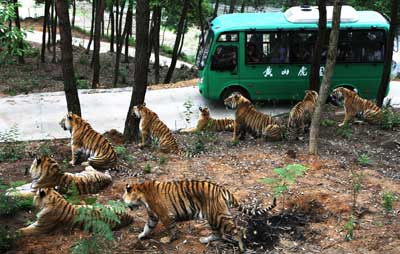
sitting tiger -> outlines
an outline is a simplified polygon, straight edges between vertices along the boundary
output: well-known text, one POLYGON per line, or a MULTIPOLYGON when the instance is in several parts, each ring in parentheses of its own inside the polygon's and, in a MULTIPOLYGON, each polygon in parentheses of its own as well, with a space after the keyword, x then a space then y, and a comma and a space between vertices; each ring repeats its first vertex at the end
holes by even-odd
POLYGON ((158 141, 161 152, 168 153, 174 153, 179 155, 183 155, 183 153, 178 146, 177 142, 175 138, 169 128, 161 121, 156 113, 147 108, 145 103, 133 107, 133 113, 136 117, 141 119, 140 125, 141 131, 141 140, 140 147, 144 147, 148 138, 152 138, 158 141))
POLYGON ((344 87, 338 87, 332 91, 331 96, 331 100, 334 104, 339 105, 344 103, 345 117, 343 121, 339 126, 347 125, 356 115, 363 119, 369 123, 374 124, 379 124, 381 120, 381 109, 377 105, 370 101, 362 98, 358 96, 356 92, 344 87))
POLYGON ((219 239, 221 235, 227 234, 232 236, 239 243, 239 247, 242 253, 244 251, 242 231, 236 228, 229 209, 232 207, 236 207, 245 214, 254 215, 265 215, 276 206, 276 200, 274 197, 273 204, 269 207, 264 209, 260 208, 247 208, 240 204, 234 196, 227 190, 221 186, 207 181, 183 180, 185 181, 166 182, 150 181, 139 184, 127 184, 123 199, 131 209, 136 208, 142 203, 146 208, 148 213, 148 219, 143 231, 138 235, 139 239, 145 238, 156 226, 159 220, 168 228, 169 235, 161 240, 164 242, 169 242, 177 238, 176 222, 197 219, 206 219, 213 230, 213 234, 207 237, 200 237, 200 243, 207 243, 219 239))
POLYGON ((311 122, 312 117, 318 97, 318 92, 311 90, 307 90, 304 99, 296 104, 291 110, 289 114, 288 125, 288 139, 291 140, 297 137, 299 133, 305 133, 311 122))
POLYGON ((57 162, 52 158, 48 156, 40 156, 42 157, 35 158, 30 168, 30 174, 33 179, 32 183, 28 184, 29 190, 24 185, 13 190, 8 191, 9 195, 24 197, 34 196, 38 188, 50 188, 58 186, 62 192, 66 192, 69 187, 74 183, 78 191, 81 194, 91 194, 96 193, 110 184, 111 184, 112 180, 111 176, 108 172, 104 173, 97 171, 92 166, 87 166, 84 171, 75 174, 69 173, 64 173, 60 168, 57 162))
POLYGON ((244 138, 247 130, 256 138, 262 136, 269 140, 280 140, 282 137, 282 131, 278 121, 273 118, 272 117, 261 112, 258 112, 252 103, 246 98, 239 93, 235 93, 230 96, 224 100, 224 104, 232 109, 236 109, 234 126, 233 137, 233 141, 237 141, 238 135, 240 139, 244 138))
MULTIPOLYGON (((82 205, 74 205, 65 200, 63 196, 51 188, 46 188, 42 189, 38 189, 34 198, 34 203, 36 207, 40 209, 40 212, 36 215, 37 219, 33 224, 18 230, 22 236, 42 234, 43 233, 47 233, 59 227, 71 227, 83 228, 85 222, 76 222, 75 220, 78 214, 78 208, 82 207, 82 205)), ((118 219, 121 221, 117 223, 113 220, 105 219, 105 222, 109 224, 112 229, 116 229, 128 225, 133 222, 133 216, 124 211, 125 212, 117 212, 118 219)), ((99 211, 93 211, 95 212, 94 216, 99 216, 99 211)), ((85 206, 89 208, 91 206, 85 206)))
POLYGON ((104 136, 92 129, 91 125, 76 114, 69 112, 60 122, 60 126, 65 130, 71 131, 71 145, 72 159, 70 162, 71 165, 78 165, 80 158, 79 158, 82 154, 88 162, 84 162, 80 165, 87 166, 89 165, 99 170, 115 169, 117 165, 117 155, 112 146, 104 136))
POLYGON ((206 130, 219 132, 222 131, 233 131, 234 121, 233 119, 226 119, 228 118, 220 119, 215 119, 210 116, 210 112, 208 108, 206 106, 205 108, 199 107, 199 119, 195 128, 185 129, 180 132, 187 133, 193 133, 193 132, 206 130))

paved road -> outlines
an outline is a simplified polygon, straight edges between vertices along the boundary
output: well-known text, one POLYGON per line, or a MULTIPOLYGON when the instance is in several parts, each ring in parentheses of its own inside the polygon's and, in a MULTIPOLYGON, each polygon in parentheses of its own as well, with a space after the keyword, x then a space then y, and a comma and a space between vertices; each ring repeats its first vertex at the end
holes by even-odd
MULTIPOLYGON (((64 92, 57 92, 53 93, 42 93, 0 98, 0 132, 8 130, 14 126, 18 129, 19 135, 18 140, 34 140, 70 137, 68 133, 64 131, 59 127, 58 123, 66 112, 66 104, 64 92)), ((197 108, 200 106, 208 106, 211 110, 212 116, 218 118, 234 116, 234 111, 225 109, 222 104, 204 99, 199 93, 196 87, 186 87, 184 88, 177 88, 147 91, 146 98, 147 105, 158 114, 168 127, 175 130, 181 128, 193 127, 197 123, 198 112, 197 108), (185 107, 182 105, 189 100, 193 103, 191 120, 189 124, 185 121, 185 107)), ((114 128, 122 132, 130 101, 131 92, 131 88, 118 88, 120 89, 96 90, 80 90, 79 93, 83 117, 88 120, 95 129, 101 132, 114 128)), ((290 105, 281 105, 275 106, 268 104, 258 108, 263 112, 274 115, 289 111, 290 105)), ((392 99, 392 104, 397 107, 400 107, 400 82, 392 82, 391 87, 391 91, 388 97, 392 99)))

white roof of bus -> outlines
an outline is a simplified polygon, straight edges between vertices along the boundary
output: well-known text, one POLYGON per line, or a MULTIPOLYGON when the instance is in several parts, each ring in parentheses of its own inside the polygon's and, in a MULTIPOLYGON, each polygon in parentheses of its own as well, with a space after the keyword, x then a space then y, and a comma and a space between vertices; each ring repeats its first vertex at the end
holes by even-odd
MULTIPOLYGON (((318 6, 296 6, 288 9, 284 14, 285 18, 290 22, 295 23, 314 23, 318 22, 319 18, 319 13, 318 6)), ((357 11, 351 6, 343 5, 341 11, 341 23, 348 22, 357 22, 359 18, 357 11)), ((332 21, 333 6, 326 6, 327 14, 327 21, 332 21)))

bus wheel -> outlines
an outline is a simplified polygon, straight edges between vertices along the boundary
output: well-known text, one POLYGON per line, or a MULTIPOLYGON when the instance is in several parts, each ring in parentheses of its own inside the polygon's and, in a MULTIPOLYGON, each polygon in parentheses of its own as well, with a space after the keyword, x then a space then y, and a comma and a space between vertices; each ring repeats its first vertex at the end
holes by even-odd
POLYGON ((245 97, 250 100, 250 97, 248 92, 244 89, 240 87, 231 87, 226 89, 222 92, 221 97, 222 102, 224 102, 224 100, 230 96, 235 93, 239 93, 243 95, 245 97))

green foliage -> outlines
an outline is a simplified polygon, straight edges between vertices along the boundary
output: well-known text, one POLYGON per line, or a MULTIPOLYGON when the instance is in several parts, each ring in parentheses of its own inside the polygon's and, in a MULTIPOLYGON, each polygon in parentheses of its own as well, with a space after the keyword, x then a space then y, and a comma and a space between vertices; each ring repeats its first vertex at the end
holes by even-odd
POLYGON ((5 253, 9 250, 12 249, 18 239, 18 235, 10 230, 7 225, 2 225, 4 224, 0 225, 0 253, 5 253))
POLYGON ((52 155, 52 152, 50 146, 51 142, 49 141, 44 141, 44 142, 40 144, 39 150, 39 154, 48 156, 52 155))
POLYGON ((76 79, 76 85, 78 89, 89 89, 91 86, 90 82, 88 80, 82 79, 76 79))
POLYGON ((69 187, 68 188, 67 192, 63 195, 66 200, 70 203, 75 205, 80 204, 81 197, 78 189, 75 183, 73 182, 71 182, 69 187))
POLYGON ((10 95, 10 96, 14 96, 18 94, 27 94, 35 89, 39 89, 42 87, 38 80, 34 79, 32 80, 23 80, 19 82, 17 82, 11 87, 7 89, 6 88, 6 93, 10 95))
POLYGON ((355 221, 353 215, 350 215, 349 219, 344 226, 345 231, 346 229, 345 239, 348 241, 350 241, 354 239, 354 234, 355 224, 356 226, 355 221))
POLYGON ((167 161, 168 160, 166 156, 162 155, 161 155, 159 159, 159 163, 160 165, 164 165, 167 161))
POLYGON ((215 140, 215 135, 214 133, 207 130, 207 128, 203 131, 197 131, 194 133, 195 137, 194 141, 189 143, 189 147, 187 149, 187 155, 191 157, 192 156, 199 154, 205 151, 206 144, 215 140))
POLYGON ((353 136, 353 132, 349 126, 348 125, 344 125, 340 127, 339 127, 336 132, 337 134, 338 135, 344 138, 349 139, 353 136))
POLYGON ((13 22, 16 18, 15 13, 15 7, 19 7, 22 5, 18 4, 8 2, 10 1, 0 0, 0 43, 1 47, 0 54, 0 63, 8 63, 13 60, 13 57, 18 56, 22 56, 29 47, 29 45, 24 40, 25 36, 26 36, 25 32, 15 27, 9 27, 9 22, 13 22))
POLYGON ((89 65, 89 62, 88 55, 85 54, 81 54, 78 60, 78 62, 82 65, 89 65))
POLYGON ((123 160, 128 163, 129 166, 131 166, 135 160, 135 159, 124 146, 118 145, 120 146, 115 146, 114 149, 118 156, 123 160))
POLYGON ((128 84, 128 77, 129 71, 128 66, 125 66, 125 68, 120 68, 119 71, 119 78, 121 83, 124 84, 128 84))
MULTIPOLYGON (((307 167, 300 164, 291 164, 283 168, 275 168, 274 171, 277 175, 277 177, 273 178, 265 178, 261 179, 261 183, 262 182, 273 186, 274 196, 277 198, 282 195, 285 201, 285 195, 289 189, 289 185, 291 184, 295 184, 297 179, 297 177, 302 176, 306 173, 308 169, 307 167)), ((283 203, 283 209, 284 207, 284 201, 283 203)))
POLYGON ((14 181, 16 182, 12 182, 8 185, 0 184, 0 216, 8 216, 13 215, 19 211, 21 210, 26 211, 31 210, 33 207, 33 198, 25 198, 9 196, 6 196, 6 190, 10 188, 14 188, 24 184, 26 183, 22 181, 14 181))
POLYGON ((335 125, 336 123, 337 122, 331 119, 324 119, 323 121, 322 119, 321 125, 325 127, 330 127, 335 125))
POLYGON ((358 163, 362 166, 366 166, 371 165, 371 161, 368 155, 366 154, 361 154, 357 159, 358 163))
POLYGON ((380 127, 383 129, 392 129, 395 127, 396 127, 400 126, 400 114, 399 114, 395 112, 389 107, 386 107, 382 108, 382 118, 380 123, 380 127))
POLYGON ((151 165, 148 163, 146 163, 144 169, 144 171, 146 174, 151 173, 151 165))
POLYGON ((390 212, 393 210, 393 204, 395 199, 395 195, 391 192, 385 192, 382 197, 383 199, 383 205, 385 212, 389 213, 390 212))
POLYGON ((78 215, 74 222, 78 223, 83 222, 84 226, 83 230, 87 232, 92 232, 88 238, 76 241, 71 250, 73 254, 100 253, 110 253, 111 245, 114 239, 112 231, 109 223, 115 224, 119 224, 120 222, 117 214, 125 211, 126 205, 121 202, 110 200, 106 206, 96 202, 93 206, 83 206, 78 209, 78 215))
POLYGON ((0 162, 14 162, 18 160, 23 158, 25 150, 25 148, 22 142, 18 141, 17 142, 18 135, 19 137, 18 129, 16 125, 13 126, 13 127, 8 130, 2 131, 0 131, 0 141, 4 142, 5 143, 0 143, 0 162))

